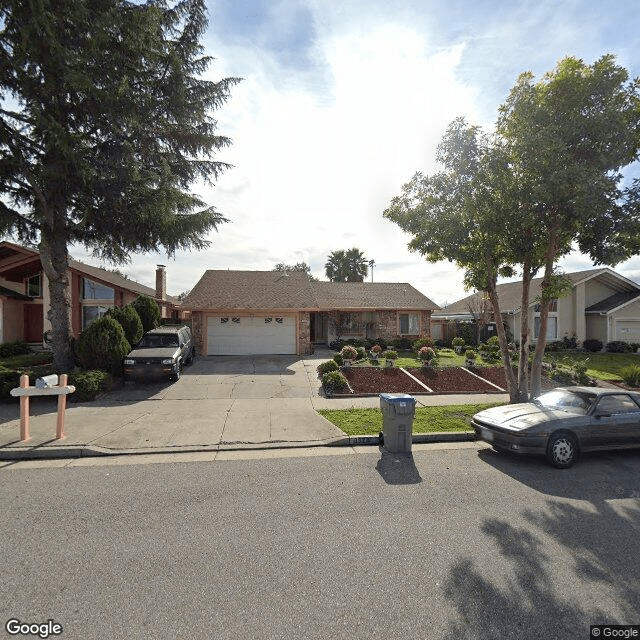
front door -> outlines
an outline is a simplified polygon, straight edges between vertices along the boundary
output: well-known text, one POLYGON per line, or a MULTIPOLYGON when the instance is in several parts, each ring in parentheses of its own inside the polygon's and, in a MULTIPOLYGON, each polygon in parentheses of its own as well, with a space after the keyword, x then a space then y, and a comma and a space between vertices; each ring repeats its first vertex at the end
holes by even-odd
POLYGON ((43 319, 43 304, 24 304, 24 338, 26 342, 42 342, 43 338, 43 330, 44 326, 43 319))
POLYGON ((327 317, 321 313, 312 313, 311 316, 311 328, 310 326, 311 340, 314 343, 327 343, 327 317))

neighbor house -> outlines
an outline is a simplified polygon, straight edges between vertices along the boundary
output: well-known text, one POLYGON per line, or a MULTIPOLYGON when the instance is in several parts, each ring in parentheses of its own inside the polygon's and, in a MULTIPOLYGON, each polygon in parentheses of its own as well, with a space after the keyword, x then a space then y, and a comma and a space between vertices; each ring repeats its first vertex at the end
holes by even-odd
MULTIPOLYGON (((551 302, 546 339, 551 342, 575 336, 579 342, 589 339, 598 339, 604 344, 613 341, 640 343, 640 285, 608 268, 599 268, 589 270, 563 274, 571 284, 571 290, 567 295, 551 302)), ((495 332, 494 317, 485 293, 479 292, 447 306, 434 314, 432 318, 432 338, 448 340, 459 331, 460 323, 482 323, 483 339, 495 332)), ((503 321, 517 340, 520 334, 522 282, 510 282, 497 285, 497 290, 503 321)), ((540 325, 540 307, 538 302, 540 295, 542 278, 534 278, 531 283, 529 313, 530 339, 534 342, 538 340, 540 325)))
MULTIPOLYGON (((51 328, 47 315, 50 306, 48 281, 43 269, 38 251, 20 246, 3 240, 0 244, 0 342, 24 340, 30 343, 42 343, 44 333, 51 328)), ((69 259, 69 277, 71 285, 71 303, 70 312, 73 335, 77 336, 91 321, 103 315, 109 307, 122 306, 132 301, 141 293, 157 300, 164 318, 177 317, 181 305, 177 299, 166 294, 166 272, 164 266, 159 265, 156 271, 156 289, 145 286, 116 273, 69 259)))
POLYGON ((183 302, 184 307, 190 310, 194 335, 199 353, 207 355, 276 354, 310 354, 314 345, 329 343, 337 338, 383 338, 387 340, 403 337, 413 338, 430 335, 430 314, 439 307, 408 283, 351 283, 311 282, 303 272, 207 270, 183 302))

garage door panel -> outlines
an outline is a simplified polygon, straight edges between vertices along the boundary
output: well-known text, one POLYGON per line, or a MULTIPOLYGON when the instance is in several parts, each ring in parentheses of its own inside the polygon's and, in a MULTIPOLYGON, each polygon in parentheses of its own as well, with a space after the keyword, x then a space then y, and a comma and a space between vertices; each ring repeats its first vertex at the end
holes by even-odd
POLYGON ((629 342, 640 342, 640 320, 616 320, 616 340, 619 340, 629 342))
POLYGON ((272 316, 260 316, 256 317, 238 317, 234 318, 210 317, 207 320, 208 355, 294 354, 296 353, 296 334, 295 319, 290 317, 272 316))

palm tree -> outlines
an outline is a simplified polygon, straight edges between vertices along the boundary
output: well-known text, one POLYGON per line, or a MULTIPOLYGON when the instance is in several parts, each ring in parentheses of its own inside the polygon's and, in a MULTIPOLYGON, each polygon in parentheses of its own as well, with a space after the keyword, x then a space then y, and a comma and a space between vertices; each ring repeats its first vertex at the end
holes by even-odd
POLYGON ((331 252, 325 265, 325 272, 329 280, 333 282, 363 282, 368 272, 368 262, 364 256, 363 252, 354 247, 348 250, 339 250, 331 252))

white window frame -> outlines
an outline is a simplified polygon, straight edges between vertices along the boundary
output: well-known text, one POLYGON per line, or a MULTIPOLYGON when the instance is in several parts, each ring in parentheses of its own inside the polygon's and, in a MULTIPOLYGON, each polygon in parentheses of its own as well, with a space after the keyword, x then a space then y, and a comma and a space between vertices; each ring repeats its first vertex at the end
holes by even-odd
POLYGON ((398 312, 398 335, 420 335, 420 313, 416 312, 398 312), (407 316, 407 331, 405 332, 402 331, 402 316, 407 316), (411 331, 413 327, 416 331, 411 331), (412 318, 414 319, 414 323, 412 323, 412 318))

